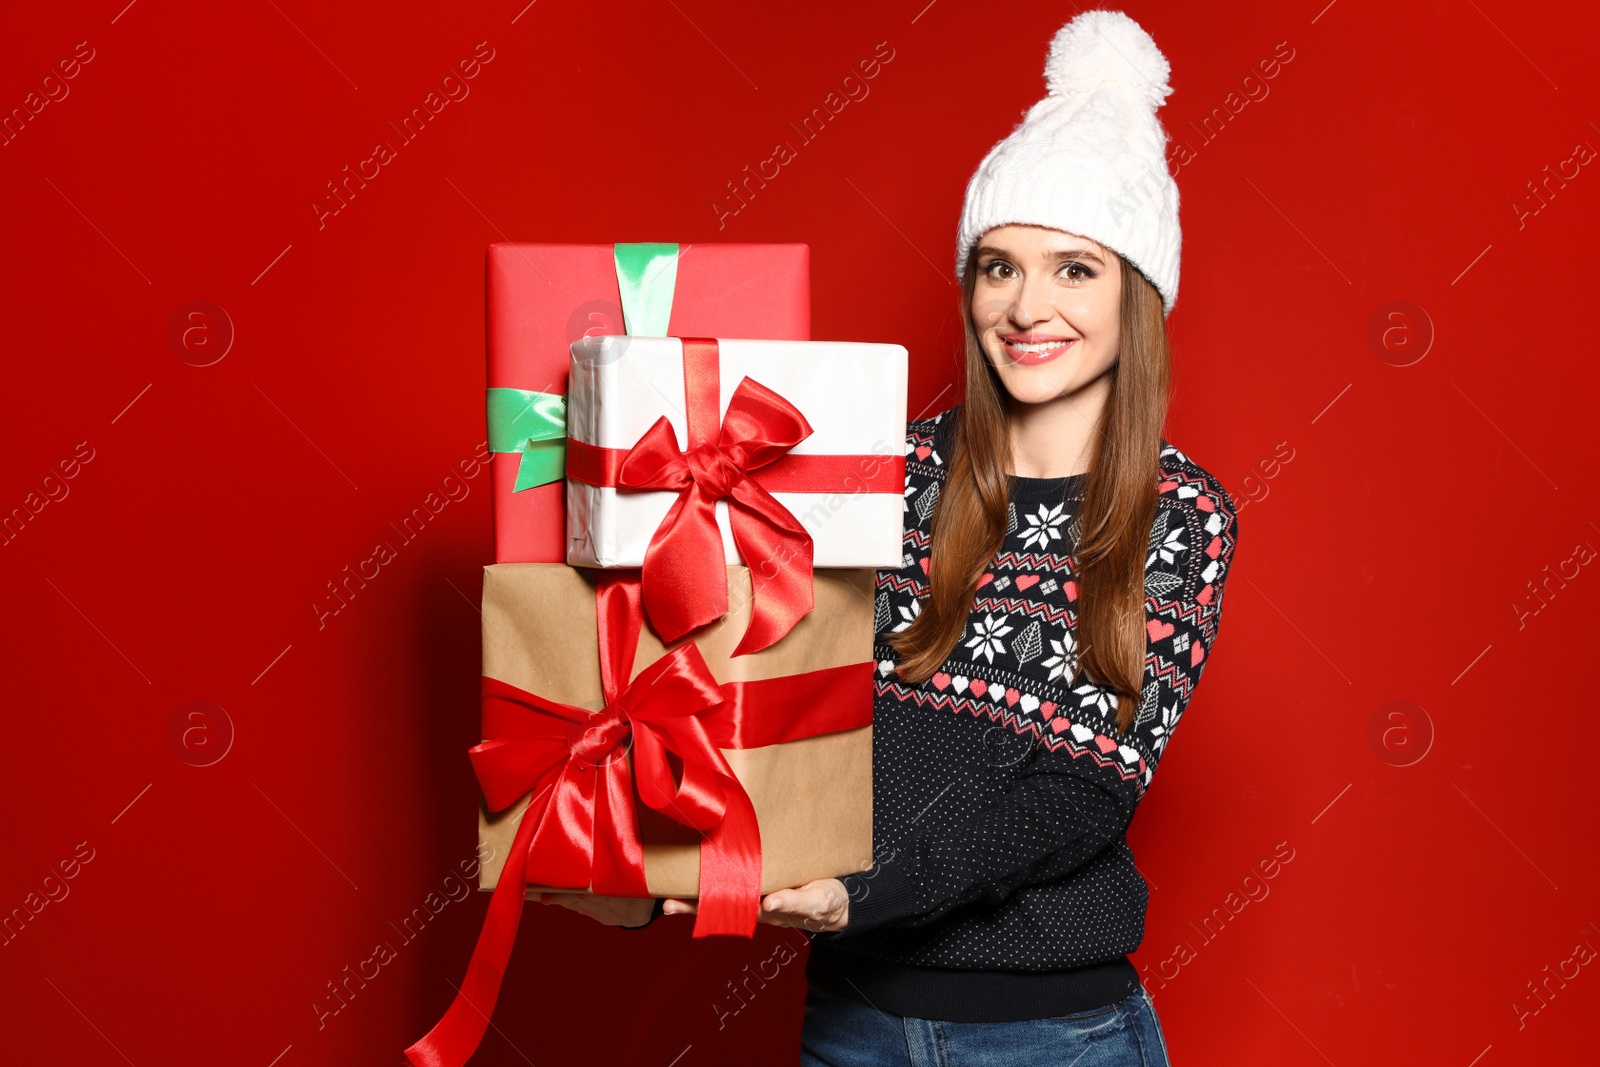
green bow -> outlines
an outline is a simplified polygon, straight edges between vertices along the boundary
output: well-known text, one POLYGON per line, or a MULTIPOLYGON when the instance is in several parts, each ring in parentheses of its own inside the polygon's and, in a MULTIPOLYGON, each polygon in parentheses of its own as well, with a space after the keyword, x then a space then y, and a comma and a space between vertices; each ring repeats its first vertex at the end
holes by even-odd
MULTIPOLYGON (((565 475, 566 403, 563 395, 514 388, 490 387, 487 391, 488 444, 491 452, 521 453, 514 492, 561 480, 565 475)), ((680 246, 675 243, 628 243, 614 245, 614 258, 626 334, 634 336, 667 336, 674 294, 680 246)))

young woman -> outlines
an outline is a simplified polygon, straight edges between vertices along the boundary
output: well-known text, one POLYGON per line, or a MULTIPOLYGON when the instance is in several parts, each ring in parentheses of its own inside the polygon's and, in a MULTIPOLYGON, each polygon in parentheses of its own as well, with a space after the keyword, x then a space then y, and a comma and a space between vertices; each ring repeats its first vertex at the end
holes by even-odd
MULTIPOLYGON (((1164 319, 1176 298, 1178 271, 1177 191, 1164 165, 1165 134, 1154 114, 1169 91, 1167 62, 1146 33, 1123 14, 1096 10, 1077 16, 1054 37, 1046 70, 1049 92, 983 162, 966 191, 957 258, 967 342, 964 403, 908 427, 905 566, 878 574, 874 778, 875 862, 868 870, 767 895, 762 920, 812 931, 801 1061, 809 1067, 1048 1064, 1106 1067, 1168 1064, 1159 1019, 1127 955, 1141 944, 1148 893, 1124 834, 1200 677, 1218 630, 1224 582, 1238 534, 1234 508, 1219 481, 1162 437, 1170 374, 1164 319)), ((656 915, 692 912, 692 902, 561 900, 611 924, 640 925, 656 915)))

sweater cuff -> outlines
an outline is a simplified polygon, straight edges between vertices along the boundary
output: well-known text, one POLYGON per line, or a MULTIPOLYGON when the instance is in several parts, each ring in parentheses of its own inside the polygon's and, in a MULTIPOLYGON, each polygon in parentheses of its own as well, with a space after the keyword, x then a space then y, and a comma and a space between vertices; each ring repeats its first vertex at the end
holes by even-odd
POLYGON ((838 934, 845 936, 880 927, 916 913, 916 886, 906 873, 903 865, 891 862, 887 865, 876 865, 865 872, 848 875, 841 879, 850 897, 847 924, 838 934))

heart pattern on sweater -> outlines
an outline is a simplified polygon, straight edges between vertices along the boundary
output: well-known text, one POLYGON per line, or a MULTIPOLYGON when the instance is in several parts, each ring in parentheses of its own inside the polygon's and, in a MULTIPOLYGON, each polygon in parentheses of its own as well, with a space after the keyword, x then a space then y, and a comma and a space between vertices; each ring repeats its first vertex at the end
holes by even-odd
POLYGON ((986 682, 981 679, 973 679, 970 684, 971 691, 974 696, 981 697, 986 693, 988 687, 986 682))
POLYGON ((1147 630, 1150 640, 1157 641, 1170 637, 1175 631, 1175 627, 1172 623, 1157 619, 1149 619, 1147 623, 1147 630))
POLYGON ((947 673, 941 672, 937 672, 932 676, 931 681, 934 686, 942 692, 952 683, 952 676, 947 673))
POLYGON ((953 676, 951 682, 957 695, 963 693, 969 688, 969 679, 963 676, 953 676))
POLYGON ((1025 590, 1037 584, 1041 580, 1038 574, 1030 574, 1028 575, 1018 575, 1015 580, 1015 585, 1018 590, 1025 590))
POLYGON ((919 460, 926 460, 931 455, 932 449, 930 445, 920 445, 915 450, 915 454, 919 460))

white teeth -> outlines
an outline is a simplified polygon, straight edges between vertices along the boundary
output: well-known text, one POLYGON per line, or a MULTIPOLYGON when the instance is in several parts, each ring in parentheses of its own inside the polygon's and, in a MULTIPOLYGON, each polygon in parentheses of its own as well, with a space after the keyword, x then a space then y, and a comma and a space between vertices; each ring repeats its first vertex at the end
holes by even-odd
POLYGON ((1053 350, 1070 343, 1070 341, 1062 341, 1039 343, 1024 343, 1012 341, 1007 343, 1012 347, 1023 352, 1035 353, 1053 350))

